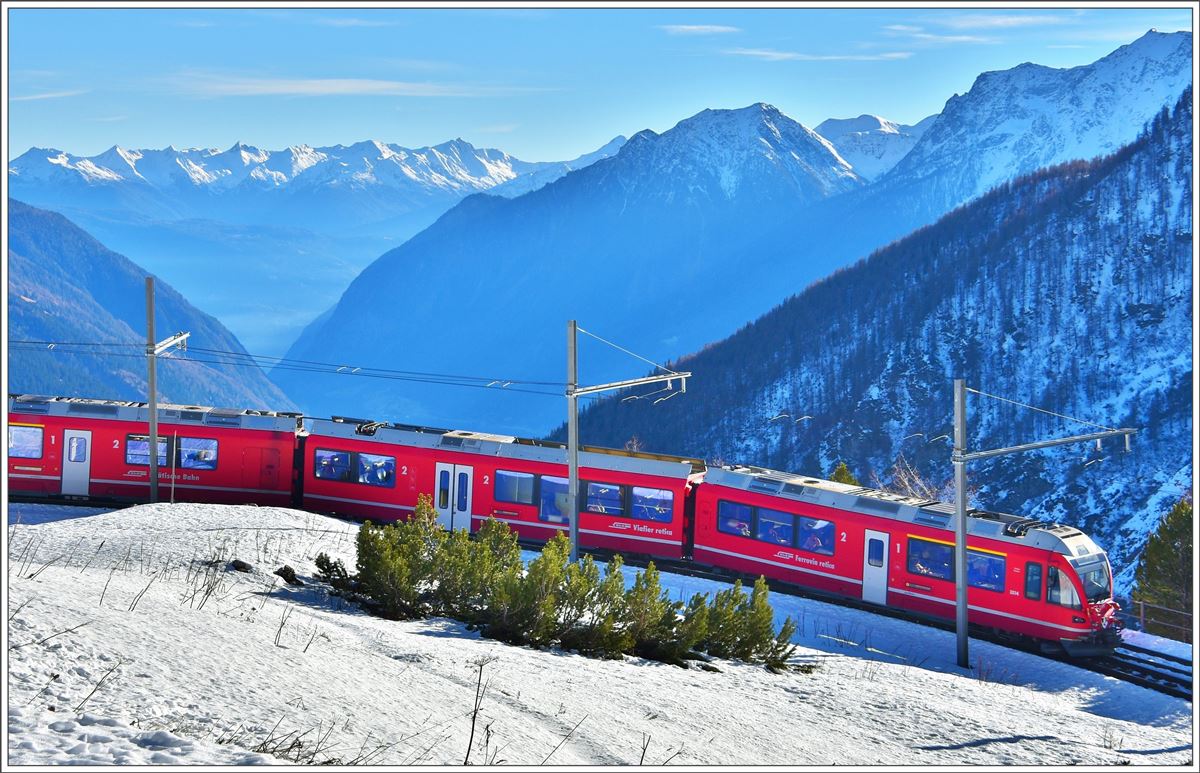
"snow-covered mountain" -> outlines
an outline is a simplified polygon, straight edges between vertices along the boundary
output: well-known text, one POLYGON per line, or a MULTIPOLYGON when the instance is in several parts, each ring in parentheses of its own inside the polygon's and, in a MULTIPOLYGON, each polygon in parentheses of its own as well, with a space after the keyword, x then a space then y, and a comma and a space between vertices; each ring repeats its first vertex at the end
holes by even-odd
MULTIPOLYGON (((813 203, 864 184, 825 140, 768 104, 757 104, 738 110, 705 110, 661 134, 639 131, 617 153, 531 193, 510 200, 488 195, 469 197, 425 231, 373 263, 352 283, 328 318, 308 328, 288 356, 325 362, 330 352, 353 364, 449 372, 485 372, 560 381, 564 322, 574 317, 648 356, 664 359, 736 329, 751 311, 778 302, 784 267, 770 258, 789 238, 794 215, 813 203), (412 335, 434 324, 437 335, 412 335)), ((280 371, 271 376, 313 413, 356 411, 399 420, 460 424, 539 435, 560 415, 560 404, 540 398, 521 401, 518 396, 342 378, 331 381, 280 371)), ((603 353, 588 357, 591 368, 604 368, 603 353)))
POLYGON ((535 189, 617 151, 624 140, 620 136, 596 151, 567 162, 525 162, 499 150, 475 147, 461 139, 417 150, 376 141, 316 148, 300 145, 273 151, 238 143, 227 149, 128 150, 117 146, 93 157, 80 157, 55 149, 32 149, 9 164, 9 184, 13 197, 65 214, 106 244, 175 284, 190 299, 220 316, 254 352, 280 355, 318 313, 331 306, 353 277, 372 260, 430 224, 467 194, 495 190, 502 195, 515 195, 535 189))
POLYGON ((945 212, 1020 174, 1065 161, 1090 158, 1113 151, 1130 141, 1166 105, 1173 103, 1192 82, 1192 34, 1188 32, 1161 33, 1153 30, 1090 65, 1061 69, 1026 63, 1009 70, 981 73, 967 94, 950 97, 936 121, 881 183, 911 191, 916 187, 931 200, 928 204, 945 212))
MULTIPOLYGON (((950 480, 951 380, 964 377, 972 388, 1107 426, 1139 428, 1129 454, 1113 439, 1098 452, 1090 445, 1064 447, 973 463, 969 471, 977 506, 1075 525, 1090 533, 1110 552, 1120 591, 1129 592, 1137 557, 1158 520, 1191 487, 1193 470, 1192 423, 1192 93, 1190 89, 1134 143, 1100 160, 1059 165, 1013 181, 806 290, 733 335, 673 365, 694 374, 686 393, 660 405, 619 395, 596 404, 581 417, 581 435, 590 443, 620 447, 635 434, 647 450, 691 455, 826 476, 842 460, 865 482, 891 479, 893 465, 901 455, 935 485, 950 480)), ((1091 431, 1086 427, 989 398, 969 396, 969 449, 994 448, 1091 431)))
POLYGON ((867 180, 874 180, 895 166, 912 148, 936 118, 936 114, 928 117, 914 125, 901 125, 875 115, 865 114, 856 118, 842 119, 828 119, 817 126, 814 130, 832 144, 858 175, 867 180))
POLYGON ((1141 128, 1175 100, 1192 82, 1192 32, 1159 33, 1153 30, 1091 64, 1062 69, 1030 64, 980 75, 967 94, 952 96, 912 148, 891 169, 860 190, 818 204, 808 209, 793 225, 811 254, 820 255, 828 272, 851 263, 931 222, 999 184, 1043 167, 1108 153, 1134 140, 1141 128))
POLYGON ((56 149, 33 148, 12 161, 8 169, 15 194, 35 185, 146 186, 165 196, 181 196, 201 189, 228 195, 233 191, 246 195, 266 189, 290 188, 300 190, 327 187, 348 191, 385 187, 399 200, 446 193, 458 196, 484 191, 533 173, 543 185, 568 172, 616 152, 625 138, 618 137, 597 151, 566 162, 525 162, 497 149, 477 148, 460 138, 435 146, 412 149, 375 140, 327 147, 294 146, 274 151, 236 143, 228 149, 194 149, 129 150, 116 146, 95 156, 81 157, 56 149))

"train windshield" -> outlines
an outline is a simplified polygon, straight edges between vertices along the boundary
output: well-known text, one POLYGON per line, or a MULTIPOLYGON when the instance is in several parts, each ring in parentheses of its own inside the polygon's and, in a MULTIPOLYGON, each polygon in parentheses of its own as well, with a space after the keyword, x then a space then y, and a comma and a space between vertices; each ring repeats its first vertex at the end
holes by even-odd
POLYGON ((1107 561, 1103 553, 1095 553, 1084 558, 1072 559, 1071 563, 1075 568, 1082 582, 1085 596, 1089 603, 1105 600, 1111 597, 1111 579, 1107 561))

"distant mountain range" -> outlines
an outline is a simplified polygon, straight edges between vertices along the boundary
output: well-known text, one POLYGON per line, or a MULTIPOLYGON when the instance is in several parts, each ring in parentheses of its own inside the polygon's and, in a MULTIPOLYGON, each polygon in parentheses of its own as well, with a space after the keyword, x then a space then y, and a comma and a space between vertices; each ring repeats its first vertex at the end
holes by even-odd
POLYGON ((127 150, 116 146, 96 156, 80 157, 55 149, 33 148, 8 164, 10 195, 65 214, 107 244, 174 282, 186 296, 224 319, 257 353, 280 354, 315 316, 333 304, 346 285, 375 257, 427 226, 466 195, 487 190, 506 196, 521 195, 619 150, 625 139, 619 136, 596 151, 565 162, 525 162, 497 149, 478 148, 460 139, 430 147, 412 149, 377 141, 314 148, 303 144, 275 152, 238 143, 226 150, 200 149, 127 150))
POLYGON ((525 162, 497 149, 477 148, 460 138, 435 146, 412 149, 378 141, 315 148, 304 145, 273 151, 237 143, 227 150, 195 149, 129 150, 116 146, 96 156, 80 157, 55 149, 33 148, 11 162, 8 173, 13 194, 52 195, 58 203, 95 209, 133 211, 145 217, 177 219, 219 219, 242 224, 301 224, 310 229, 339 231, 352 228, 389 229, 398 224, 432 219, 465 195, 486 191, 530 177, 524 185, 505 188, 509 195, 519 195, 618 151, 625 139, 620 136, 597 151, 567 162, 525 162))
MULTIPOLYGON (((1191 84, 1191 33, 1151 33, 1090 65, 1062 70, 1030 65, 980 76, 968 94, 951 98, 941 114, 905 131, 875 119, 825 123, 846 150, 767 105, 703 111, 663 133, 637 132, 617 154, 510 201, 487 195, 469 196, 433 225, 364 270, 329 314, 308 328, 288 353, 298 359, 326 359, 333 353, 353 364, 478 373, 545 381, 563 380, 564 324, 570 319, 659 362, 720 339, 806 285, 931 222, 996 183, 1047 165, 1116 150, 1191 84), (866 137, 900 140, 917 135, 910 152, 870 183, 846 160, 866 153, 866 137)), ((486 428, 538 435, 561 416, 561 401, 519 396, 293 377, 282 371, 272 376, 310 411, 354 410, 380 418, 486 428)), ((625 377, 636 360, 621 360, 602 347, 581 353, 586 381, 625 377)))
MULTIPOLYGON (((662 404, 616 396, 595 404, 581 416, 581 436, 586 443, 619 447, 636 436, 642 448, 827 476, 841 460, 865 483, 891 482, 900 457, 945 494, 951 476, 949 438, 952 413, 951 379, 962 376, 972 388, 1108 426, 1139 428, 1128 454, 1120 441, 1062 447, 970 464, 975 506, 1073 524, 1092 534, 1110 554, 1121 591, 1129 591, 1138 554, 1159 519, 1192 485, 1193 284, 1192 95, 1190 88, 1132 144, 1096 161, 1058 165, 1005 184, 935 223, 808 288, 728 338, 676 362, 673 367, 694 373, 686 393, 662 404)), ((968 395, 969 450, 993 448, 1093 431, 1087 427, 976 394, 968 395)))
MULTIPOLYGON (((487 195, 470 196, 429 228, 375 262, 353 282, 330 315, 307 329, 288 353, 289 358, 321 360, 336 351, 340 361, 366 366, 495 374, 499 377, 562 381, 565 352, 563 332, 567 319, 576 318, 599 333, 629 343, 645 356, 660 358, 696 347, 744 323, 749 309, 769 307, 780 291, 775 247, 789 236, 793 213, 815 202, 862 187, 864 183, 825 139, 766 104, 737 110, 705 110, 664 133, 638 132, 616 154, 511 201, 487 195)), ((325 413, 351 406, 379 418, 495 427, 537 435, 562 411, 559 400, 405 385, 364 384, 352 379, 297 378, 281 369, 271 376, 314 412, 325 413)), ((584 374, 617 373, 639 363, 597 353, 585 353, 584 374)))
MULTIPOLYGON (((145 281, 146 272, 124 257, 113 252, 62 216, 9 198, 8 241, 8 387, 10 392, 133 400, 147 400, 145 281), (55 346, 19 342, 58 342, 55 346)), ((244 347, 220 322, 194 307, 165 281, 155 280, 155 335, 160 341, 179 331, 191 332, 189 353, 176 350, 161 358, 158 368, 159 399, 165 402, 244 408, 287 410, 296 407, 257 367, 244 367, 244 347)))

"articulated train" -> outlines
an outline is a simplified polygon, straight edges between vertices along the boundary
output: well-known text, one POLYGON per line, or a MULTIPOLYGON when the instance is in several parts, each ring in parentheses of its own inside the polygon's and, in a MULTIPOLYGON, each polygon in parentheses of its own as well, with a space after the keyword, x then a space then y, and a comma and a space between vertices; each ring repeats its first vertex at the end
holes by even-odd
MULTIPOLYGON (((949 504, 754 467, 705 465, 701 460, 587 447, 580 452, 579 547, 768 577, 802 588, 937 618, 953 619, 955 612, 953 508, 949 504)), ((508 523, 524 542, 542 542, 570 527, 566 451, 561 444, 483 433, 446 430, 346 418, 316 419, 293 413, 160 405, 156 447, 162 500, 289 506, 378 522, 408 518, 420 493, 431 493, 442 525, 476 531, 489 517, 508 523)), ((1110 566, 1104 552, 1079 529, 1011 515, 972 509, 968 525, 969 622, 1077 655, 1108 654, 1119 640, 1110 566)), ((148 406, 144 403, 20 395, 9 395, 8 480, 11 496, 57 501, 147 501, 149 490, 148 406)))

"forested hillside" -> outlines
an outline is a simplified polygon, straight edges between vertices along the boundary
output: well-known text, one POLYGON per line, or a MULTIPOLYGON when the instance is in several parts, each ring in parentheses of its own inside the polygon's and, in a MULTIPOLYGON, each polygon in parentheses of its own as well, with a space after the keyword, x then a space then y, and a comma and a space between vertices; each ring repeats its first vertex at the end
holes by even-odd
MULTIPOLYGON (((1067 447, 973 463, 969 471, 977 505, 1075 524, 1092 533, 1111 554, 1121 588, 1129 589, 1134 562, 1154 524, 1191 482, 1192 306, 1191 89, 1170 110, 1164 109, 1136 142, 1107 157, 1055 166, 1006 184, 933 224, 814 285, 732 336, 674 365, 694 373, 686 394, 667 402, 604 400, 581 418, 584 443, 621 446, 636 434, 644 448, 827 475, 841 459, 865 482, 888 479, 900 455, 938 485, 949 481, 951 419, 953 377, 964 377, 970 387, 1101 424, 1140 428, 1127 455, 1111 440, 1098 453, 1092 445, 1067 447)), ((970 395, 970 448, 988 448, 1087 431, 1093 429, 993 399, 970 395)))

